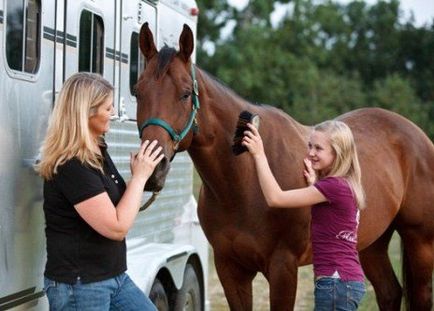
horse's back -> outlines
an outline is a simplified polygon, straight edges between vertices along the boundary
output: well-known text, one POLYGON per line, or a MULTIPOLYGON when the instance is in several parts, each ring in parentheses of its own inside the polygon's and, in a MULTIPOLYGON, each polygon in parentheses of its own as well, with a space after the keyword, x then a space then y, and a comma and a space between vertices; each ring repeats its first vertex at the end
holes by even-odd
POLYGON ((428 151, 434 156, 434 145, 421 129, 411 121, 400 115, 391 111, 379 108, 362 108, 347 113, 340 116, 339 119, 345 122, 352 127, 353 132, 362 132, 375 134, 374 136, 384 133, 388 135, 389 139, 398 138, 405 139, 404 143, 408 143, 406 138, 412 141, 421 148, 429 148, 425 150, 428 151), (419 141, 414 141, 416 137, 419 141))
POLYGON ((361 241, 362 247, 371 243, 376 234, 383 232, 394 218, 411 225, 424 224, 433 230, 434 224, 430 215, 434 214, 434 146, 430 139, 413 123, 407 119, 393 112, 377 108, 365 108, 346 113, 338 118, 349 125, 353 132, 355 138, 362 170, 362 178, 367 198, 367 211, 362 216, 361 236, 365 238, 361 241))
MULTIPOLYGON (((391 157, 395 156, 399 157, 399 161, 393 162, 389 165, 398 165, 404 170, 410 170, 416 166, 421 166, 419 175, 434 182, 434 176, 432 173, 434 169, 434 144, 420 128, 411 121, 396 113, 379 108, 365 108, 348 112, 338 118, 350 126, 354 135, 357 145, 363 156, 377 157, 382 155, 391 157), (367 150, 374 152, 370 154, 365 154, 367 150)), ((382 164, 387 165, 387 163, 382 164)))

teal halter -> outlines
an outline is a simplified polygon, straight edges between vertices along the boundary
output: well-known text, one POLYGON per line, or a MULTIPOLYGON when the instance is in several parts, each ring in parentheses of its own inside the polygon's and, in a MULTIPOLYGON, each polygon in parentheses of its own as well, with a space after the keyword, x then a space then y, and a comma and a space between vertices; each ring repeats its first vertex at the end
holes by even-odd
POLYGON ((197 125, 196 116, 197 112, 200 107, 198 85, 193 64, 191 66, 191 76, 193 81, 192 106, 192 111, 186 124, 183 130, 179 134, 165 121, 161 119, 157 118, 151 118, 143 122, 138 128, 139 132, 139 137, 141 138, 143 130, 148 126, 151 125, 159 126, 166 130, 175 143, 176 147, 182 139, 186 136, 194 124, 193 130, 196 131, 197 129, 197 125))

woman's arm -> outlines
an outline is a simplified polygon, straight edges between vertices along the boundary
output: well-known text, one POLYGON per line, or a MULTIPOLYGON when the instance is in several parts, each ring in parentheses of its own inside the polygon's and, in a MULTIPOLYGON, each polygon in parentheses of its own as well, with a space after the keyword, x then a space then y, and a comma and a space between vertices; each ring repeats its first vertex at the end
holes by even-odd
POLYGON ((83 219, 95 230, 102 235, 110 239, 117 240, 123 240, 131 227, 138 212, 140 205, 144 187, 146 182, 151 175, 157 165, 165 155, 160 154, 162 148, 158 147, 155 151, 152 151, 158 142, 154 140, 150 145, 148 140, 143 143, 138 153, 134 155, 132 153, 130 163, 131 163, 132 177, 128 184, 125 192, 116 208, 111 201, 106 191, 75 205, 76 210, 83 219))
MULTIPOLYGON (((246 131, 242 144, 247 147, 250 153, 252 154, 255 164, 260 185, 267 203, 271 207, 290 208, 307 207, 317 203, 323 202, 327 200, 320 191, 313 186, 292 190, 283 191, 277 182, 269 166, 264 150, 262 140, 257 129, 250 124, 248 124, 250 131, 246 131)), ((308 166, 306 171, 311 172, 308 166)))

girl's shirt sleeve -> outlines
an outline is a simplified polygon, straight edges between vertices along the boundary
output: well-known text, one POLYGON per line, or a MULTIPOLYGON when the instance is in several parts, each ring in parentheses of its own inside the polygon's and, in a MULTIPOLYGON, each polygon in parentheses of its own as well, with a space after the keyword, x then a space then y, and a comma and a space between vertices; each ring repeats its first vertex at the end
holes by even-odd
POLYGON ((339 191, 340 190, 339 183, 340 185, 339 179, 338 179, 334 177, 327 177, 325 178, 320 180, 315 183, 314 185, 324 196, 328 201, 330 203, 334 203, 339 197, 340 196, 339 191))

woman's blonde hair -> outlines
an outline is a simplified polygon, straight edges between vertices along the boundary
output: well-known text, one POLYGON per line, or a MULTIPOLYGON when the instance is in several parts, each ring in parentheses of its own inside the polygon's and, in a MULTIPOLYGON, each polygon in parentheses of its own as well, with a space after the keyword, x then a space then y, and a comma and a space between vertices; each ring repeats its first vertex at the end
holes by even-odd
POLYGON ((344 177, 349 183, 355 197, 358 208, 362 210, 365 206, 365 193, 364 193, 361 181, 361 171, 357 153, 356 145, 354 139, 351 129, 343 122, 335 120, 331 120, 320 123, 314 127, 314 131, 323 132, 328 138, 335 155, 335 159, 331 169, 327 174, 327 176, 333 176, 344 177))
POLYGON ((70 78, 66 80, 60 92, 49 121, 48 127, 45 139, 41 147, 41 161, 36 165, 35 169, 44 179, 49 180, 57 173, 57 168, 71 158, 75 157, 83 163, 102 171, 102 160, 98 148, 99 141, 95 141, 95 138, 91 134, 89 127, 89 117, 94 114, 99 106, 112 96, 113 92, 113 88, 110 83, 98 74, 81 72, 71 76, 70 78))

